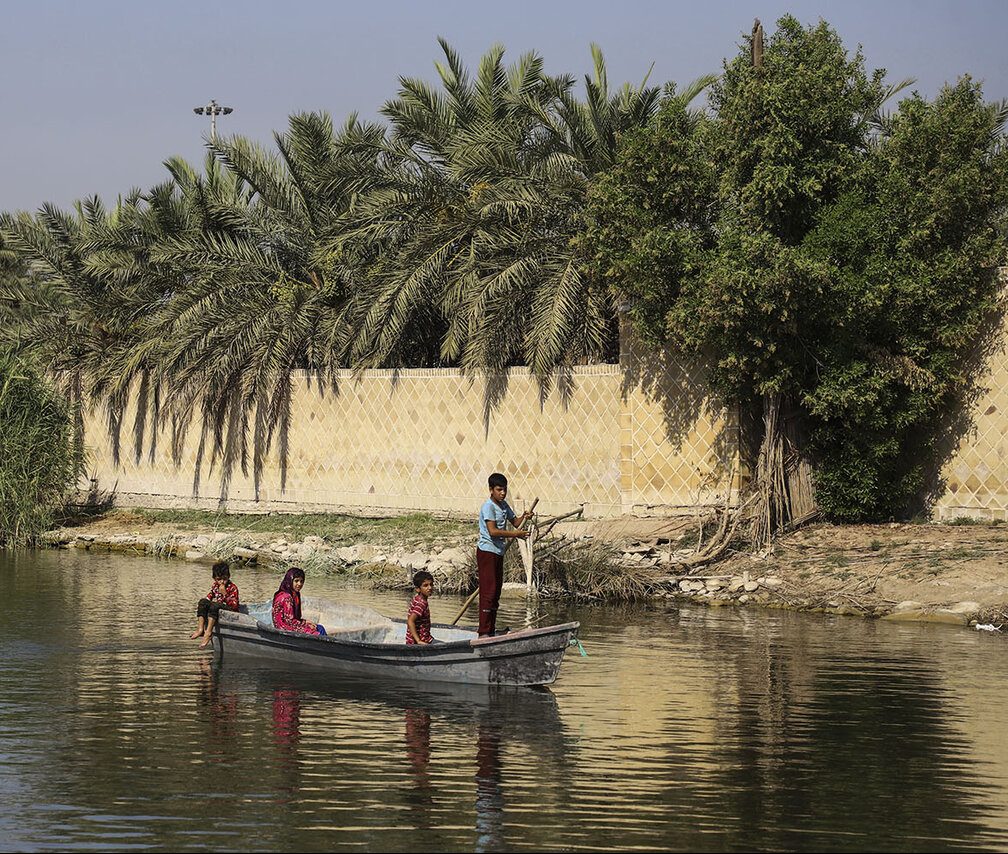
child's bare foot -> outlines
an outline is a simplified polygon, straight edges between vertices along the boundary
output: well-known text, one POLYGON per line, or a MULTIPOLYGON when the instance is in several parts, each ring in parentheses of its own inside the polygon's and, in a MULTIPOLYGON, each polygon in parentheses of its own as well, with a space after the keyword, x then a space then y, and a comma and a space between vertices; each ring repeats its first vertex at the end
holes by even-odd
POLYGON ((199 645, 198 649, 204 649, 208 647, 212 642, 212 635, 207 635, 199 645))
POLYGON ((194 640, 203 636, 203 632, 199 630, 195 630, 190 636, 190 640, 194 640))

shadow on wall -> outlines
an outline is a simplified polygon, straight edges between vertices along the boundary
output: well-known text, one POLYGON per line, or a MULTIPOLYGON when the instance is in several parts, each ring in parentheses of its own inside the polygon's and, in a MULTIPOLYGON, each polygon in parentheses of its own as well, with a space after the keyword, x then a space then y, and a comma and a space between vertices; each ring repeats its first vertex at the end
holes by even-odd
MULTIPOLYGON (((510 381, 510 369, 506 369, 484 377, 483 412, 484 438, 488 437, 493 416, 502 404, 507 395, 510 381)), ((547 381, 538 381, 539 404, 541 412, 544 408, 547 400, 551 393, 559 394, 562 407, 566 410, 576 389, 576 380, 572 366, 560 366, 547 381)), ((475 381, 475 377, 469 374, 470 385, 475 381)))
POLYGON ((915 438, 913 446, 924 451, 925 479, 921 493, 908 508, 908 516, 931 515, 940 499, 957 486, 946 479, 947 467, 959 452, 964 439, 969 439, 971 444, 977 445, 980 419, 993 416, 1002 419, 1008 417, 1008 412, 998 412, 998 403, 993 402, 982 412, 979 408, 984 398, 1000 384, 1008 382, 1008 377, 1003 376, 1006 367, 1005 356, 1008 345, 1008 330, 1005 325, 1008 314, 1008 267, 1000 267, 996 274, 1000 280, 1001 291, 997 306, 988 316, 963 366, 964 385, 950 406, 944 408, 933 422, 925 426, 915 438))
MULTIPOLYGON (((501 405, 507 394, 509 382, 509 375, 507 371, 502 371, 485 377, 483 401, 483 416, 484 438, 488 438, 493 414, 501 405)), ((474 381, 470 376, 470 382, 474 381)))
POLYGON ((737 407, 729 407, 711 395, 704 378, 704 369, 698 365, 688 369, 673 351, 666 349, 643 347, 632 341, 622 359, 623 375, 621 393, 625 407, 637 392, 660 407, 667 441, 676 454, 683 454, 685 443, 697 430, 698 420, 717 426, 709 451, 710 457, 717 461, 717 468, 704 476, 704 488, 714 491, 732 477, 739 451, 739 416, 737 407))

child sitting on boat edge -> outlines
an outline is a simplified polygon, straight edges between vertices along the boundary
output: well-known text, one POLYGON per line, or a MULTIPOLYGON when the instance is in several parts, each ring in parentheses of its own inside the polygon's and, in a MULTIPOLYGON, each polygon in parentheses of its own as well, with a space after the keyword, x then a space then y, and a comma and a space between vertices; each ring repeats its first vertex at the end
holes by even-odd
POLYGON ((190 636, 191 641, 201 637, 200 649, 205 649, 211 642, 213 634, 221 609, 235 611, 239 609, 239 592, 237 587, 230 579, 230 570, 227 561, 217 561, 211 567, 213 583, 212 588, 205 598, 199 600, 197 607, 198 626, 190 636))

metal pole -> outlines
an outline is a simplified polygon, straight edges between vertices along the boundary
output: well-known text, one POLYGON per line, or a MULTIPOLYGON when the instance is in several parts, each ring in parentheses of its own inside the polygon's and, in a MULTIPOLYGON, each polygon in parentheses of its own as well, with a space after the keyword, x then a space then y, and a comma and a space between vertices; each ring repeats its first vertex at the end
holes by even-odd
POLYGON ((198 115, 204 115, 209 116, 211 121, 210 136, 211 143, 216 143, 216 119, 218 115, 227 115, 233 112, 233 108, 221 106, 212 98, 209 103, 205 106, 194 108, 194 112, 198 115))

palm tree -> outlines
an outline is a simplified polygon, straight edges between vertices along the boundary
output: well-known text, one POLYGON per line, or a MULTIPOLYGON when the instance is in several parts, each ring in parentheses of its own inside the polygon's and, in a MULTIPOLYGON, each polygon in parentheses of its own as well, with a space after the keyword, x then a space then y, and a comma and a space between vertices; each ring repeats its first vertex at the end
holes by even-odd
POLYGON ((17 345, 32 352, 64 387, 74 406, 79 434, 87 402, 105 405, 116 457, 126 404, 135 397, 134 455, 154 454, 160 430, 168 430, 176 463, 191 425, 200 430, 193 492, 198 493, 204 461, 220 471, 220 498, 225 501, 235 466, 251 470, 257 497, 265 458, 276 443, 284 487, 293 375, 301 369, 322 388, 335 389, 341 368, 449 364, 490 377, 515 364, 529 364, 544 392, 573 366, 612 354, 617 334, 609 289, 583 271, 576 238, 578 218, 591 177, 611 163, 621 133, 650 119, 660 94, 645 83, 610 94, 603 54, 593 45, 594 73, 585 79, 586 101, 574 97, 574 77, 545 75, 541 57, 528 53, 505 69, 502 46, 490 48, 472 79, 457 54, 442 39, 441 88, 403 77, 399 96, 384 105, 389 128, 350 117, 338 132, 324 113, 292 115, 287 132, 275 134, 276 154, 242 137, 212 141, 202 173, 178 158, 165 162, 171 179, 145 193, 134 191, 107 213, 98 199, 87 200, 72 215, 47 205, 35 216, 6 217, 1 226, 12 248, 30 260, 31 277, 4 286, 6 298, 33 305, 17 326, 17 345))
MULTIPOLYGON (((198 492, 202 462, 208 449, 211 468, 220 464, 221 500, 225 501, 236 464, 247 474, 250 455, 256 496, 266 455, 277 439, 283 489, 286 481, 287 442, 294 371, 307 370, 321 385, 336 386, 339 350, 331 343, 343 337, 341 310, 353 270, 332 247, 335 225, 356 185, 349 177, 359 172, 338 143, 329 117, 313 113, 292 116, 288 133, 275 135, 278 156, 241 137, 213 142, 205 175, 199 175, 181 160, 166 163, 190 209, 193 227, 160 241, 151 251, 152 260, 176 270, 180 282, 151 317, 151 335, 167 340, 159 365, 170 392, 174 448, 179 449, 192 413, 200 411, 200 439, 193 490, 198 492)), ((368 132, 351 118, 343 133, 368 132)))
MULTIPOLYGON (((110 280, 91 265, 94 238, 108 230, 121 213, 137 202, 133 193, 109 212, 96 197, 77 203, 71 213, 46 203, 36 214, 5 215, 0 223, 6 244, 26 260, 29 276, 5 281, 3 301, 18 305, 18 322, 6 330, 7 342, 16 352, 30 353, 35 362, 48 374, 67 399, 73 419, 73 445, 79 456, 83 449, 83 417, 95 390, 94 381, 114 349, 134 333, 132 319, 138 298, 127 273, 110 280)), ((109 423, 114 435, 118 435, 115 409, 109 409, 109 423)), ((124 383, 132 382, 133 376, 123 378, 124 383)))
MULTIPOLYGON (((591 177, 612 162, 620 133, 651 118, 661 94, 656 88, 626 86, 611 95, 603 55, 593 44, 594 75, 586 78, 587 99, 582 103, 573 96, 574 78, 545 76, 541 57, 528 53, 508 70, 503 65, 503 47, 496 45, 484 56, 473 80, 451 46, 440 40, 446 62, 435 64, 443 86, 440 91, 417 79, 402 78, 400 94, 382 110, 392 124, 387 139, 377 141, 376 160, 382 171, 354 203, 339 245, 381 245, 382 252, 350 299, 355 332, 345 356, 356 367, 415 364, 417 355, 427 364, 459 364, 464 370, 493 376, 509 365, 528 364, 546 393, 555 375, 564 375, 574 365, 613 355, 616 345, 615 313, 607 287, 585 275, 576 239, 578 215, 591 177)), ((684 94, 690 99, 712 81, 705 77, 684 94)))

